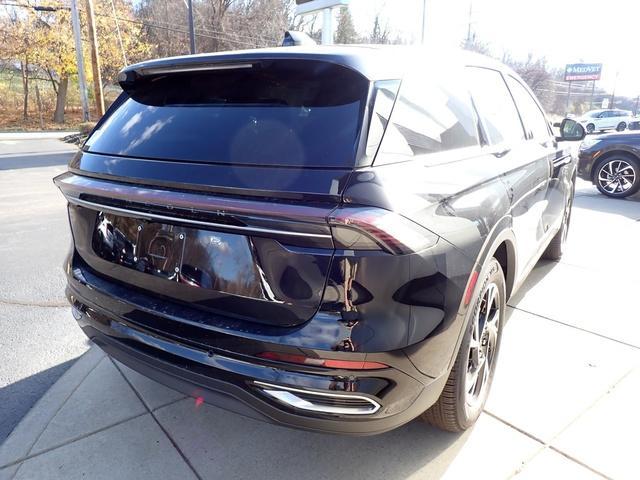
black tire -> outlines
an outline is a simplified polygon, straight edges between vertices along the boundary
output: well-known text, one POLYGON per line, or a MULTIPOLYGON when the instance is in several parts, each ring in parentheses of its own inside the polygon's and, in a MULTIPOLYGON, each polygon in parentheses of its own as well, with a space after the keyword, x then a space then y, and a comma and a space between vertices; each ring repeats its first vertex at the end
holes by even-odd
POLYGON ((574 176, 572 183, 571 191, 566 203, 561 226, 550 242, 542 256, 542 258, 550 260, 559 260, 562 256, 564 252, 566 240, 568 234, 570 223, 572 206, 575 193, 575 178, 574 176))
POLYGON ((594 133, 595 129, 595 125, 592 123, 588 123, 586 127, 586 131, 589 135, 590 134, 594 133))
POLYGON ((593 171, 593 182, 601 193, 612 198, 623 198, 637 193, 640 188, 640 161, 631 155, 623 153, 616 153, 598 162, 593 171), (621 181, 614 184, 614 180, 608 181, 617 177, 614 175, 625 174, 623 178, 625 183, 621 181))
MULTIPOLYGON (((443 430, 455 432, 459 432, 470 428, 475 422, 484 408, 494 374, 499 351, 503 326, 505 322, 506 302, 506 291, 504 274, 500 265, 496 259, 492 258, 485 266, 479 276, 474 297, 468 310, 465 331, 455 362, 442 393, 436 403, 421 415, 422 419, 443 430), (487 351, 485 365, 489 366, 477 397, 470 404, 468 395, 467 382, 473 360, 471 352, 472 342, 475 336, 480 338, 480 346, 485 338, 485 329, 479 336, 475 328, 477 315, 483 315, 486 302, 485 294, 495 287, 497 294, 496 304, 500 309, 494 314, 497 319, 497 330, 494 337, 495 341, 493 348, 487 351)), ((475 378, 481 377, 479 372, 475 378)))
POLYGON ((625 130, 627 128, 627 124, 625 122, 621 122, 617 125, 616 130, 616 131, 620 132, 625 130))

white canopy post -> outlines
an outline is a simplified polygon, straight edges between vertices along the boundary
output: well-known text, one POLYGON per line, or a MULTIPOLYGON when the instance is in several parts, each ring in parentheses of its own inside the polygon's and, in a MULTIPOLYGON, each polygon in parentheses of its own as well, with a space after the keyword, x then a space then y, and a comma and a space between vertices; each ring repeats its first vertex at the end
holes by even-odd
POLYGON ((350 0, 296 0, 296 16, 323 11, 322 44, 327 45, 333 44, 333 8, 348 5, 350 0))

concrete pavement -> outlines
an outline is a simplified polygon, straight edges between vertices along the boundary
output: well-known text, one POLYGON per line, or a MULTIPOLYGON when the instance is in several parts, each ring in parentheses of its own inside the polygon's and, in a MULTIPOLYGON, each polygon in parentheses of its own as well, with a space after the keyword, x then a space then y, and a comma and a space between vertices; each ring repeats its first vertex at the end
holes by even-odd
POLYGON ((22 139, 6 140, 0 134, 0 264, 3 270, 0 279, 0 444, 33 405, 88 347, 88 343, 71 317, 64 294, 64 277, 61 265, 70 243, 70 238, 64 200, 51 181, 54 176, 64 171, 76 148, 54 139, 26 140, 22 139))
MULTIPOLYGON (((4 138, 0 133, 0 171, 9 170, 23 170, 29 168, 34 168, 50 166, 62 166, 66 165, 73 154, 77 149, 77 147, 62 142, 56 138, 40 138, 26 139, 14 137, 12 138, 4 138)), ((43 172, 31 172, 32 175, 40 176, 43 172)), ((2 174, 4 178, 11 178, 6 175, 2 174)))
POLYGON ((0 141, 25 141, 47 139, 59 139, 65 136, 77 133, 77 131, 41 131, 39 132, 0 132, 0 141))
MULTIPOLYGON (((634 413, 640 392, 640 342, 637 307, 640 230, 640 198, 616 201, 599 195, 591 185, 579 182, 567 252, 561 262, 541 262, 517 296, 510 301, 510 320, 505 329, 499 366, 487 408, 476 427, 461 435, 441 432, 417 421, 380 436, 359 438, 341 437, 290 430, 258 422, 197 402, 152 381, 111 360, 94 347, 68 370, 30 411, 0 448, 0 479, 149 478, 243 479, 250 478, 307 479, 426 479, 435 478, 458 479, 636 478, 637 432, 640 428, 640 417, 634 413)), ((8 312, 2 303, 2 314, 14 319, 15 314, 8 312)))

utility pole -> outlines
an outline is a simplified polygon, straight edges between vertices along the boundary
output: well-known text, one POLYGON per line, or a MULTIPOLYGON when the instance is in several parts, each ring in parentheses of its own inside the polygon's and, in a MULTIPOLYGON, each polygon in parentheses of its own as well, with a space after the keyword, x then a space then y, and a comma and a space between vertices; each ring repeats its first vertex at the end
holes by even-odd
POLYGON ((123 59, 124 66, 128 66, 128 62, 126 54, 123 43, 120 29, 114 2, 113 0, 110 0, 110 2, 112 9, 116 31, 123 59))
POLYGON ((192 0, 187 0, 188 12, 189 38, 190 36, 190 53, 195 55, 196 51, 195 31, 194 28, 193 7, 192 0))
POLYGON ((466 43, 467 41, 467 46, 470 45, 471 39, 471 35, 473 7, 473 2, 474 1, 470 0, 469 3, 468 23, 467 36, 466 43))
POLYGON ((615 92, 617 87, 617 83, 619 74, 619 71, 616 72, 616 74, 613 89, 611 96, 610 108, 613 109, 615 108, 614 102, 615 98, 615 92))
POLYGON ((427 0, 423 0, 422 19, 421 39, 421 43, 424 45, 426 42, 426 29, 427 7, 427 0))
POLYGON ((595 81, 597 80, 593 80, 592 83, 592 85, 590 97, 590 105, 589 110, 592 110, 593 108, 593 101, 595 86, 595 81))
POLYGON ((569 81, 568 84, 567 101, 566 108, 566 112, 568 115, 570 106, 570 101, 572 85, 572 81, 569 81))
POLYGON ((87 17, 89 37, 89 43, 91 52, 92 68, 93 75, 94 93, 97 112, 100 117, 104 115, 105 109, 101 77, 100 60, 98 48, 97 38, 93 5, 93 0, 86 0, 87 17))
POLYGON ((79 15, 76 0, 71 0, 71 13, 77 64, 80 95, 83 112, 83 121, 89 121, 89 113, 86 83, 84 72, 84 65, 82 51, 82 46, 79 15))

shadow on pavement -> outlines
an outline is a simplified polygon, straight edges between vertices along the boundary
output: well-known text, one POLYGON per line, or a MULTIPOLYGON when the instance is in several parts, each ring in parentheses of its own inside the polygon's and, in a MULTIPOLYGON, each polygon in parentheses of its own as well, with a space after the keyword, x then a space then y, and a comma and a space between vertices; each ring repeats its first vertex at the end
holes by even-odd
POLYGON ((633 220, 640 220, 640 192, 627 198, 612 198, 601 194, 594 188, 594 192, 576 192, 576 196, 574 202, 574 208, 581 208, 606 213, 625 216, 633 220))
POLYGON ((157 414, 160 421, 199 472, 216 472, 215 478, 278 478, 282 480, 305 478, 339 479, 377 479, 440 478, 462 449, 471 434, 471 430, 461 434, 440 431, 419 420, 415 420, 397 429, 376 436, 354 437, 305 432, 263 423, 236 415, 228 414, 214 406, 201 409, 190 407, 192 399, 187 399, 157 414))
POLYGON ((9 170, 27 168, 31 168, 62 165, 66 165, 76 153, 72 151, 70 152, 63 152, 41 153, 28 155, 22 154, 0 156, 0 170, 9 170))
POLYGON ((558 262, 554 261, 541 259, 532 270, 525 281, 516 293, 507 302, 509 306, 516 307, 520 300, 526 295, 528 291, 535 287, 538 283, 556 267, 558 266, 558 262))
POLYGON ((0 416, 0 444, 2 444, 16 426, 33 405, 32 403, 42 397, 45 393, 58 379, 76 360, 70 360, 0 388, 0 411, 2 412, 0 416))

